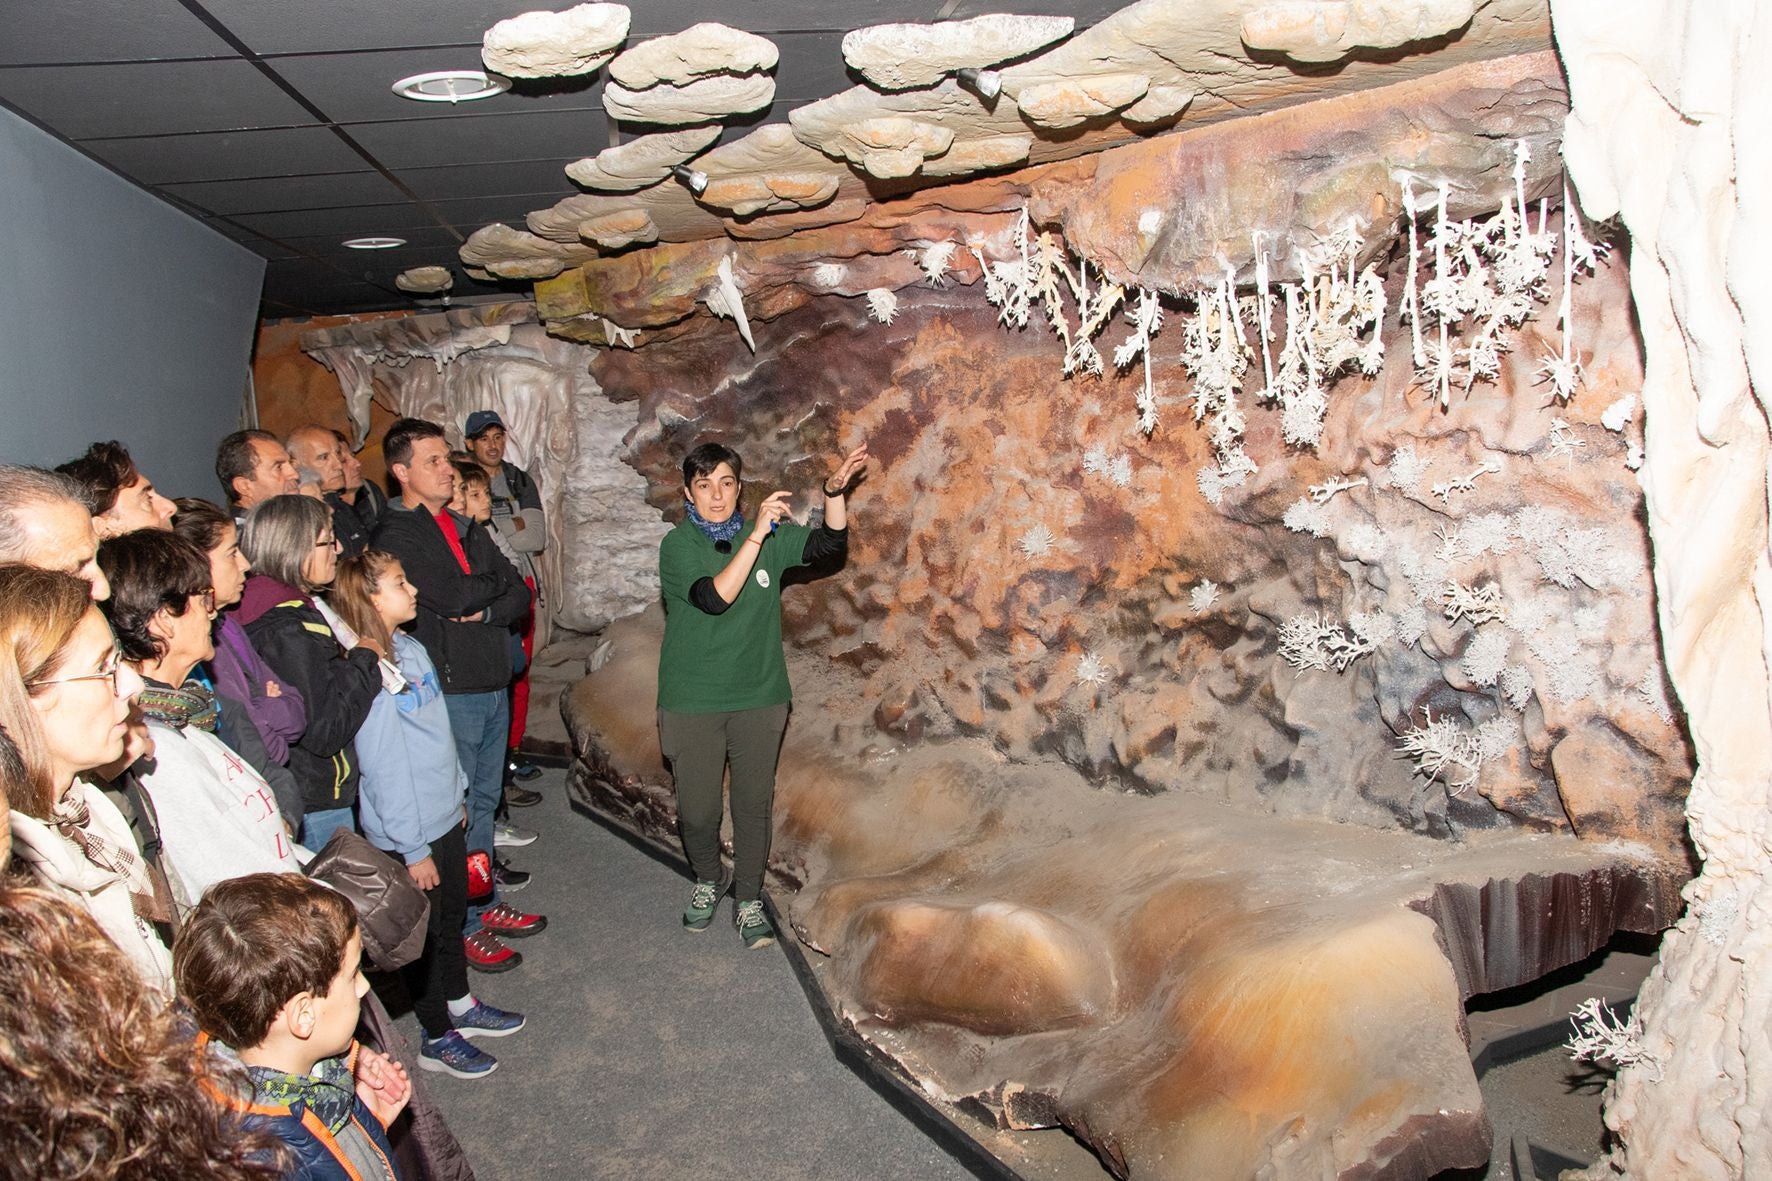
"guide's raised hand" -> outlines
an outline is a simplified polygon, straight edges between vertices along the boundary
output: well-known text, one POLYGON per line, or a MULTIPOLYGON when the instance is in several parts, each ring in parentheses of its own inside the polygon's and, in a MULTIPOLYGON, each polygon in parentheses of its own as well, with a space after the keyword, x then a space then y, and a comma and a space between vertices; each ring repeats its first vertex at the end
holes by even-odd
POLYGON ((778 490, 769 495, 759 506, 757 516, 757 523, 752 535, 760 543, 766 539, 780 521, 787 516, 791 493, 784 490, 778 490))
POLYGON ((864 472, 869 458, 867 447, 865 442, 849 452, 836 473, 825 481, 823 491, 827 497, 843 496, 857 477, 864 472))

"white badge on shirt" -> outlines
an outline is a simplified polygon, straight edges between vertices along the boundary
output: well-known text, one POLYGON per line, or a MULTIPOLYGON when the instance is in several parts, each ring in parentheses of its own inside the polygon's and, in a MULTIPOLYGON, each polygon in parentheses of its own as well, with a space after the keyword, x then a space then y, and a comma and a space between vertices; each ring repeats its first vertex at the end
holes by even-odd
POLYGON ((770 585, 770 579, 767 570, 759 569, 755 573, 755 578, 758 585, 766 590, 770 585))

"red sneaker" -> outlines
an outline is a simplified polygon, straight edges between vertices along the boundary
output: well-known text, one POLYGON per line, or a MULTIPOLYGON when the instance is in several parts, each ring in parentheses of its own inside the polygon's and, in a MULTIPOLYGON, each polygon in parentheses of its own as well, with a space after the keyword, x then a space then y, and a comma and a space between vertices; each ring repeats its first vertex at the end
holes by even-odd
POLYGON ((481 918, 484 928, 503 938, 529 936, 543 931, 547 925, 547 919, 543 916, 521 912, 504 902, 482 912, 481 918))
POLYGON ((523 960, 521 954, 504 945, 491 928, 484 928, 464 940, 466 960, 469 967, 482 972, 495 973, 511 970, 519 966, 523 960))

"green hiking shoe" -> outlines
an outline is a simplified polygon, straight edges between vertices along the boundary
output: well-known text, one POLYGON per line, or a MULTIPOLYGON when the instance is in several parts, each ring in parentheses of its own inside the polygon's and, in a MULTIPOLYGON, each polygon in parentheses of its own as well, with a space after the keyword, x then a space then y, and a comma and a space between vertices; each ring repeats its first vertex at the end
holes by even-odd
POLYGON ((721 881, 713 882, 697 880, 693 888, 689 902, 682 915, 682 924, 688 930, 698 932, 707 929, 716 914, 720 901, 729 887, 729 882, 723 877, 721 881))
POLYGON ((765 947, 775 942, 775 931, 766 915, 760 898, 736 903, 734 920, 735 925, 747 949, 753 949, 765 947))

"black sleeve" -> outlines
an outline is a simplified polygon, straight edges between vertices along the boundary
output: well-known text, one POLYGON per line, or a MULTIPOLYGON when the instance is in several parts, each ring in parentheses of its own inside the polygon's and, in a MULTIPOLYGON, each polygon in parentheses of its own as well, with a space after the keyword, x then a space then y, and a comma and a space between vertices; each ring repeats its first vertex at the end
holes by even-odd
POLYGON ((802 565, 824 569, 840 567, 847 558, 848 529, 836 530, 822 524, 808 536, 803 550, 802 565))
POLYGON ((715 587, 712 576, 704 576, 689 587, 688 598, 693 605, 705 613, 712 615, 723 614, 731 604, 722 598, 715 587))
POLYGON ((475 522, 470 528, 466 544, 471 551, 470 559, 476 570, 495 573, 503 585, 499 594, 485 606, 486 613, 485 624, 507 628, 519 622, 533 610, 532 597, 523 576, 491 539, 488 527, 475 522))
POLYGON ((375 653, 361 647, 345 654, 331 635, 307 630, 292 609, 274 609, 247 626, 250 639, 271 670, 302 693, 307 714, 307 729, 296 745, 313 756, 328 758, 342 750, 356 735, 382 685, 375 653))

